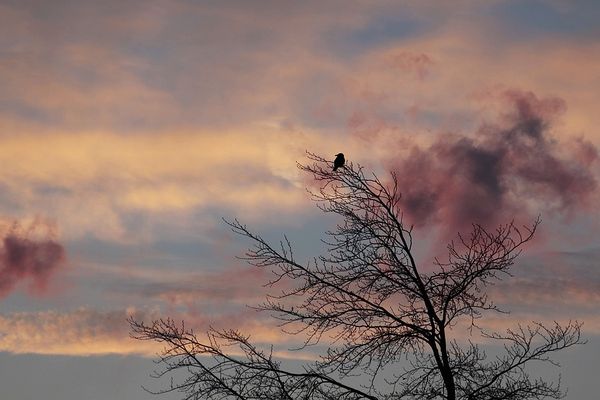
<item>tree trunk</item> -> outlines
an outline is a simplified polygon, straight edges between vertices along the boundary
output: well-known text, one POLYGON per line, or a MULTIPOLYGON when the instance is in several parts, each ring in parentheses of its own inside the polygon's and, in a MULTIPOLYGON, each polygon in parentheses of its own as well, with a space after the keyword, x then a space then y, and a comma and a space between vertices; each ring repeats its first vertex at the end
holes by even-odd
POLYGON ((451 370, 449 368, 445 368, 442 372, 444 382, 446 390, 446 399, 449 400, 456 400, 456 389, 454 381, 451 370))

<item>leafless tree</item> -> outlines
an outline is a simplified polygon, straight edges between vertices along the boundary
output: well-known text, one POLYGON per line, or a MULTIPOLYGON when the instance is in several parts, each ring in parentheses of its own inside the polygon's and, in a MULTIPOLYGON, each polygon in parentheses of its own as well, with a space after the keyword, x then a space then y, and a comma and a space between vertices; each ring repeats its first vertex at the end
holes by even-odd
POLYGON ((301 170, 312 175, 321 187, 312 194, 321 211, 341 216, 341 221, 333 231, 326 233, 328 253, 303 264, 295 258, 291 243, 286 239, 273 246, 238 220, 227 222, 233 231, 251 240, 254 245, 243 258, 256 267, 270 269, 273 274, 270 287, 287 281, 289 289, 268 297, 258 308, 269 312, 280 321, 286 332, 304 338, 300 351, 316 343, 328 348, 317 360, 299 369, 286 368, 273 354, 273 349, 260 349, 247 336, 235 330, 212 330, 201 336, 168 318, 148 323, 130 320, 134 339, 160 341, 166 347, 159 360, 162 367, 157 376, 169 375, 187 369, 184 380, 174 381, 161 392, 181 391, 187 399, 308 399, 327 400, 382 399, 513 400, 563 397, 559 379, 550 382, 531 374, 530 363, 555 363, 550 357, 551 353, 582 343, 579 321, 563 324, 518 326, 503 333, 481 331, 476 322, 491 312, 501 312, 486 295, 487 286, 510 275, 510 269, 525 243, 531 240, 539 223, 539 218, 528 227, 517 227, 513 222, 491 231, 475 224, 469 236, 460 236, 448 245, 448 259, 438 260, 426 271, 418 266, 414 253, 412 228, 403 221, 401 206, 401 189, 394 174, 386 181, 351 163, 333 172, 329 161, 309 153, 310 165, 298 165, 301 170), (501 343, 504 353, 491 357, 474 341, 451 338, 458 324, 470 326, 471 334, 501 343))

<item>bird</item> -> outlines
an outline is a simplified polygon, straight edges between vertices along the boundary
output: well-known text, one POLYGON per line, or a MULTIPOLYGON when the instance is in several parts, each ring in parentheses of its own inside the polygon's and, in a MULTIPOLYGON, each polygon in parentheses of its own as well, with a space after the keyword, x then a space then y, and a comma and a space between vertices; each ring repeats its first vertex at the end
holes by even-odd
POLYGON ((345 163, 344 153, 337 153, 334 162, 333 171, 336 171, 339 167, 343 167, 345 163))

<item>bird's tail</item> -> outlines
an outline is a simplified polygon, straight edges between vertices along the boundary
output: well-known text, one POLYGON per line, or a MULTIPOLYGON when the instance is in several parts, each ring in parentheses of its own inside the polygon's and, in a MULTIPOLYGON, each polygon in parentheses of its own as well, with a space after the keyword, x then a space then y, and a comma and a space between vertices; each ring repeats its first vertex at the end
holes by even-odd
POLYGON ((339 168, 336 166, 335 166, 333 167, 333 171, 335 171, 339 168))

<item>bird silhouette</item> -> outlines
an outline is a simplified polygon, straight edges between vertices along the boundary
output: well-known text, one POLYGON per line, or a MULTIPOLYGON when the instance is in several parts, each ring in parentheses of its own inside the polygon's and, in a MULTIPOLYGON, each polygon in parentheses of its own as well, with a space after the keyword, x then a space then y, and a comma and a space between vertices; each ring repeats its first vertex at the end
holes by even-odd
POLYGON ((344 153, 338 153, 334 161, 333 171, 336 171, 339 167, 343 167, 345 163, 344 153))

